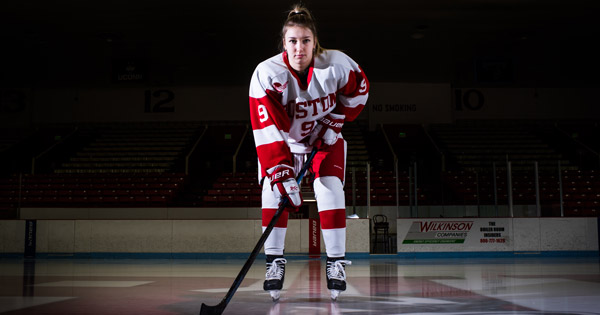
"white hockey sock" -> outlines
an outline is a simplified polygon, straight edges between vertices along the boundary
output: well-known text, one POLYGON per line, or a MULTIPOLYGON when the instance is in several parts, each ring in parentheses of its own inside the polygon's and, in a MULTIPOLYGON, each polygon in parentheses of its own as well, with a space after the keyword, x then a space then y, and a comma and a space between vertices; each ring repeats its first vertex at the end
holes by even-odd
POLYGON ((346 249, 345 242, 346 244, 346 228, 341 228, 337 229, 323 229, 322 231, 324 243, 326 248, 326 252, 328 257, 344 257, 346 249))
MULTIPOLYGON (((274 227, 268 238, 266 240, 264 245, 265 255, 283 255, 285 243, 285 239, 287 228, 280 228, 274 227)), ((263 234, 266 228, 267 227, 262 227, 263 234)))

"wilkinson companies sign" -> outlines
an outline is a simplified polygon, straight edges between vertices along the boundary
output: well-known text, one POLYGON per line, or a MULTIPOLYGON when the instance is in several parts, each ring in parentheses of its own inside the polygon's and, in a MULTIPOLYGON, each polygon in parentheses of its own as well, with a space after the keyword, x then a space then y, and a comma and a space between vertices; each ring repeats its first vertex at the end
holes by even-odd
POLYGON ((509 222, 505 219, 474 219, 472 220, 432 220, 412 221, 404 238, 401 243, 418 245, 421 244, 458 244, 471 247, 473 246, 482 248, 492 246, 503 246, 507 244, 509 240, 509 222))
POLYGON ((473 227, 474 221, 415 221, 412 224, 402 244, 462 244, 465 240, 473 227))

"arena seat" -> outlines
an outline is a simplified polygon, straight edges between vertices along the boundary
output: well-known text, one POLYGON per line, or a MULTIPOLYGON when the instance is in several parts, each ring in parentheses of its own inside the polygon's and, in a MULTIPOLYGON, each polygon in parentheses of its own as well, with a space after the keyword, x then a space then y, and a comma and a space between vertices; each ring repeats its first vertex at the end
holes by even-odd
POLYGON ((536 134, 539 126, 532 124, 503 122, 505 121, 463 121, 452 124, 435 124, 431 126, 431 134, 446 154, 446 160, 451 168, 476 170, 480 172, 490 170, 493 162, 500 166, 504 165, 507 159, 511 161, 513 171, 533 169, 533 162, 537 161, 540 170, 550 170, 556 168, 557 161, 561 161, 562 167, 566 169, 577 169, 569 160, 564 158, 563 154, 546 142, 544 136, 536 134))
POLYGON ((93 207, 112 206, 133 206, 164 205, 173 200, 182 189, 186 181, 186 175, 178 173, 150 174, 137 174, 133 177, 129 174, 70 174, 60 173, 56 174, 23 175, 20 188, 15 176, 4 180, 4 184, 0 186, 0 195, 13 197, 18 199, 19 193, 21 197, 21 206, 25 207, 32 206, 39 207, 70 206, 74 207, 79 206, 93 207), (144 185, 138 186, 141 182, 144 185))
POLYGON ((207 189, 206 193, 202 198, 204 205, 214 207, 237 207, 260 206, 260 199, 261 189, 258 183, 258 174, 255 172, 239 172, 235 173, 229 172, 224 172, 214 180, 211 188, 207 189))

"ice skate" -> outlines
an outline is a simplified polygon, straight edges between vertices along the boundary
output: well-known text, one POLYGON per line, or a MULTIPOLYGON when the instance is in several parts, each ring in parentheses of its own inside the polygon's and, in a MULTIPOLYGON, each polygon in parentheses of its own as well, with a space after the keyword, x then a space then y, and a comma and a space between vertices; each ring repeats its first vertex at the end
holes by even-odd
POLYGON ((342 259, 336 259, 328 258, 326 268, 327 283, 327 287, 330 291, 332 300, 336 301, 338 297, 341 292, 346 290, 346 280, 345 265, 351 265, 351 261, 342 259))
POLYGON ((265 291, 269 291, 271 298, 275 301, 279 300, 281 292, 283 285, 285 273, 285 265, 288 261, 284 258, 280 257, 277 258, 268 256, 267 255, 266 273, 263 288, 265 291))

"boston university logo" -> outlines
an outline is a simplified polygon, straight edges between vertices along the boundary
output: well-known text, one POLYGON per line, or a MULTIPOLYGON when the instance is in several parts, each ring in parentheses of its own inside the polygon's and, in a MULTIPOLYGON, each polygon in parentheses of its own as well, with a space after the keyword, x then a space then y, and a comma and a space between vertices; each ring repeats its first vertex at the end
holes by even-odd
POLYGON ((274 82, 273 85, 274 88, 277 92, 282 93, 287 88, 288 84, 287 80, 286 82, 282 84, 277 82, 274 82))

